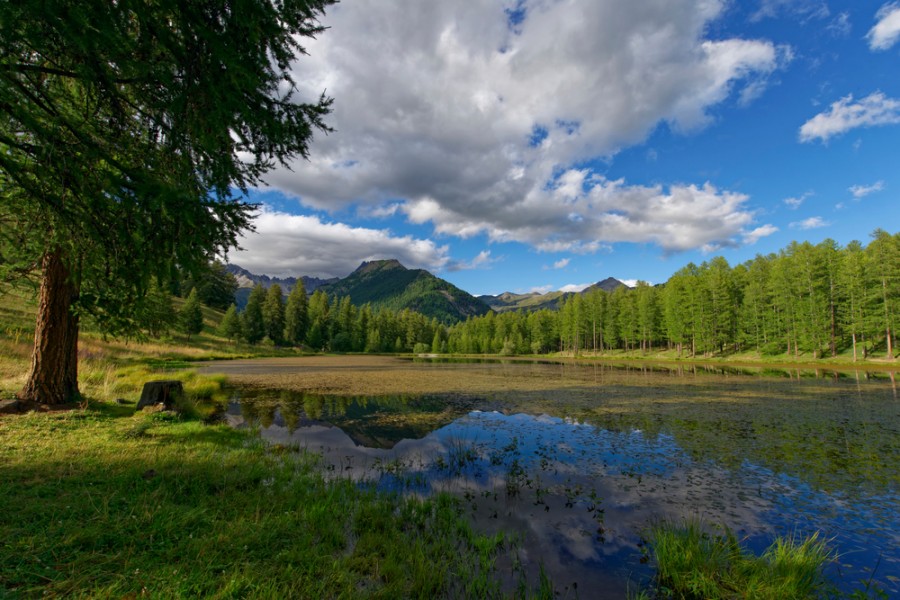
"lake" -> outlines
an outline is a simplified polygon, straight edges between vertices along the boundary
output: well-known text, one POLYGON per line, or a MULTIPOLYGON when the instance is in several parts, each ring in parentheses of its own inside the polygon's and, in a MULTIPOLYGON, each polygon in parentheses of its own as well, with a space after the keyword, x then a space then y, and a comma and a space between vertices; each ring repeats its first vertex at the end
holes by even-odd
POLYGON ((821 534, 839 556, 827 567, 827 575, 844 592, 881 589, 890 597, 900 596, 900 404, 896 373, 666 365, 497 360, 456 361, 363 356, 232 361, 204 367, 207 372, 224 372, 238 386, 226 417, 236 427, 258 427, 264 439, 321 453, 324 472, 388 490, 422 496, 443 491, 458 495, 469 518, 484 532, 506 531, 517 539, 516 551, 497 566, 512 586, 523 574, 533 583, 542 568, 561 595, 618 599, 646 584, 654 574, 644 538, 650 525, 665 520, 699 519, 709 527, 728 526, 751 548, 761 552, 776 536, 821 534))

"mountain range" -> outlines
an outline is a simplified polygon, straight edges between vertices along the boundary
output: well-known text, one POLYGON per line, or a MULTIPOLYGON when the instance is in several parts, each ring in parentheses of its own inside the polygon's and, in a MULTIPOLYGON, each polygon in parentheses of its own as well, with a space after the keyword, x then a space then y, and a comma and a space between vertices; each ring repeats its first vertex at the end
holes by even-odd
MULTIPOLYGON (((238 308, 245 306, 251 288, 259 283, 268 288, 277 282, 286 296, 301 279, 308 294, 320 289, 330 296, 349 297, 355 305, 371 304, 374 309, 385 308, 397 311, 405 309, 413 310, 446 323, 451 323, 492 311, 501 312, 516 310, 536 311, 543 309, 558 310, 575 292, 560 292, 516 294, 508 292, 496 296, 484 295, 477 298, 423 269, 408 269, 395 259, 365 261, 346 278, 321 279, 307 276, 282 278, 254 274, 234 264, 227 265, 226 270, 234 276, 239 286, 235 295, 238 308)), ((607 278, 583 290, 582 294, 598 288, 609 292, 626 285, 615 278, 607 278)))
POLYGON ((478 297, 496 312, 523 310, 531 312, 544 309, 559 310, 568 299, 577 294, 586 294, 595 289, 611 292, 620 287, 629 287, 615 278, 609 277, 586 288, 580 292, 567 292, 555 291, 542 294, 537 292, 518 294, 508 292, 495 296, 485 295, 478 297))

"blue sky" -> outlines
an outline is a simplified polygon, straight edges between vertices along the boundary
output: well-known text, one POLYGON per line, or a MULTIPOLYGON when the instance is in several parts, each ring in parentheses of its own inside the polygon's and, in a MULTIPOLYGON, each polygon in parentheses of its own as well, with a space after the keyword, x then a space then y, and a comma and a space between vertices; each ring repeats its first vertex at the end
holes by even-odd
POLYGON ((268 187, 251 191, 250 199, 263 205, 256 228, 228 258, 251 271, 273 275, 345 276, 364 260, 396 257, 408 267, 425 268, 475 294, 576 289, 605 278, 662 282, 683 265, 723 255, 732 265, 782 248, 793 240, 865 241, 875 228, 900 231, 900 3, 879 1, 725 0, 463 0, 437 3, 384 0, 348 0, 330 9, 323 22, 330 29, 306 47, 309 54, 294 65, 299 98, 315 99, 323 90, 336 99, 328 122, 336 131, 314 138, 310 159, 269 173, 268 187))

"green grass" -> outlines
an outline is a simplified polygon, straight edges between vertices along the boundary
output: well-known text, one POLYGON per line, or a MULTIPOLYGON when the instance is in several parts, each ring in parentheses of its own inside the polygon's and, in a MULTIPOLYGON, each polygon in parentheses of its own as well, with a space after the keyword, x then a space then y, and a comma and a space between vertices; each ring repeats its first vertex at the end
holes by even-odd
POLYGON ((650 545, 657 570, 656 583, 656 597, 681 600, 720 599, 798 600, 819 598, 829 590, 821 569, 833 558, 824 541, 816 534, 802 540, 778 537, 760 557, 743 549, 734 534, 727 530, 720 534, 710 534, 700 522, 688 522, 683 524, 664 523, 652 528, 650 545))
POLYGON ((36 413, 0 419, 0 541, 0 596, 24 597, 210 597, 215 598, 499 596, 492 564, 505 547, 503 536, 479 536, 468 527, 455 500, 446 495, 423 501, 382 494, 361 488, 348 481, 324 481, 314 455, 279 447, 267 448, 254 436, 222 426, 207 426, 164 413, 131 415, 132 408, 97 402, 84 410, 55 413, 36 413))

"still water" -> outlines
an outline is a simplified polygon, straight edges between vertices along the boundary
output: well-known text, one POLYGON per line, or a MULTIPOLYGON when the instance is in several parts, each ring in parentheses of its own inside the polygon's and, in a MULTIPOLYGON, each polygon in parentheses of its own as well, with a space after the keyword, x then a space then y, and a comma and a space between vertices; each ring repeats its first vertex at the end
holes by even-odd
MULTIPOLYGON (((653 574, 644 542, 648 527, 662 520, 700 519, 710 527, 727 526, 758 553, 777 536, 806 536, 819 531, 839 557, 827 567, 827 575, 844 593, 880 589, 890 597, 900 597, 900 405, 894 373, 881 374, 688 368, 508 363, 497 366, 511 389, 490 385, 486 391, 373 396, 321 395, 294 389, 238 388, 226 416, 235 427, 257 426, 265 439, 322 453, 325 472, 391 491, 421 495, 444 491, 457 495, 472 521, 484 532, 507 531, 518 539, 517 568, 533 575, 543 569, 562 596, 620 598, 646 584, 653 574), (515 381, 558 381, 528 391, 515 381)), ((452 376, 464 378, 473 365, 453 364, 452 376)), ((514 565, 500 565, 511 574, 514 565)))

